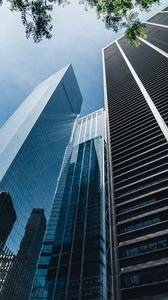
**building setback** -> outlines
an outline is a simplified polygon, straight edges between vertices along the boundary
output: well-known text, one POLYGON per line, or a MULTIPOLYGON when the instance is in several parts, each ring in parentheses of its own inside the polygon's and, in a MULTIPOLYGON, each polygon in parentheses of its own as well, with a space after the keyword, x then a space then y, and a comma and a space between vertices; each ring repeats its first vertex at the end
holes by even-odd
POLYGON ((168 63, 168 8, 145 23, 148 36, 146 40, 141 39, 140 47, 135 47, 122 38, 103 48, 105 94, 105 104, 107 111, 107 119, 111 180, 113 235, 113 266, 116 290, 115 299, 163 300, 168 298, 168 179, 168 63))
POLYGON ((107 177, 107 164, 104 119, 104 112, 102 109, 96 112, 78 120, 74 137, 68 147, 64 158, 64 162, 57 187, 55 199, 53 207, 36 272, 36 277, 33 286, 31 300, 44 299, 50 300, 59 299, 98 299, 111 299, 112 295, 111 264, 111 252, 109 216, 108 188, 107 177))

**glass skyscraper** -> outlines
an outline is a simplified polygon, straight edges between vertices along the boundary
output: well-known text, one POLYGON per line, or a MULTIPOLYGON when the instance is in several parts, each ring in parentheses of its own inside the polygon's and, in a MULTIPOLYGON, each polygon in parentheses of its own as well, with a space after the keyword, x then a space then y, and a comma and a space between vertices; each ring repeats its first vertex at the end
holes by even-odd
POLYGON ((50 300, 57 299, 111 299, 112 294, 111 263, 110 224, 110 217, 108 195, 107 164, 104 111, 101 109, 96 112, 78 120, 73 137, 67 148, 56 191, 55 198, 38 265, 32 292, 31 300, 44 299, 50 300))
POLYGON ((2 250, 9 235, 11 231, 16 220, 16 214, 13 205, 12 200, 8 192, 4 191, 0 191, 0 251, 2 250))
POLYGON ((0 130, 0 189, 9 192, 12 200, 13 208, 16 214, 16 219, 13 225, 13 228, 6 242, 5 247, 6 255, 1 255, 2 260, 0 265, 4 265, 3 257, 8 257, 17 256, 20 247, 20 243, 24 235, 26 225, 33 208, 39 208, 44 209, 45 215, 48 220, 51 209, 58 177, 61 167, 66 147, 70 140, 72 134, 76 119, 80 111, 82 100, 81 94, 71 65, 64 68, 38 85, 22 104, 3 126, 0 130))
POLYGON ((116 290, 115 299, 163 300, 168 299, 168 126, 168 8, 145 22, 148 38, 141 40, 141 44, 138 48, 130 44, 123 37, 103 49, 105 89, 105 103, 107 111, 107 118, 109 153, 110 158, 109 162, 111 177, 112 229, 113 245, 113 266, 116 290))

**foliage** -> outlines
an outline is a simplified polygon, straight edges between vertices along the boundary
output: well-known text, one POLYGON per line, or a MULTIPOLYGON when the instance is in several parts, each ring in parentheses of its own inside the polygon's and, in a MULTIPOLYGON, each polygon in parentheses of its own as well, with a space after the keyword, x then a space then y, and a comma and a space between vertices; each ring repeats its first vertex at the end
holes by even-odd
POLYGON ((127 28, 125 32, 125 36, 128 41, 132 44, 138 46, 140 45, 140 41, 138 37, 146 38, 145 29, 145 25, 143 24, 138 20, 137 20, 132 24, 127 26, 127 28))
POLYGON ((42 0, 10 0, 10 7, 11 11, 19 11, 21 14, 21 18, 22 22, 25 27, 26 37, 29 38, 32 34, 34 41, 36 43, 41 41, 43 37, 49 39, 52 37, 51 33, 52 27, 51 23, 52 19, 50 14, 48 13, 52 10, 52 6, 51 4, 47 4, 47 2, 42 0))
POLYGON ((91 7, 95 6, 97 11, 98 17, 102 19, 105 23, 106 29, 112 29, 116 32, 122 27, 126 28, 125 35, 126 39, 131 43, 137 46, 140 44, 140 40, 137 38, 141 37, 146 38, 145 29, 145 25, 140 22, 138 18, 138 14, 136 12, 138 9, 142 11, 149 11, 153 4, 159 4, 159 0, 85 0, 91 7))
MULTIPOLYGON (((112 29, 116 32, 123 27, 126 29, 125 33, 125 37, 133 44, 137 46, 140 42, 138 38, 141 37, 146 37, 145 32, 145 26, 140 22, 136 13, 134 13, 138 10, 149 11, 153 4, 159 4, 159 0, 79 0, 79 2, 85 5, 86 9, 88 5, 93 8, 95 7, 97 12, 98 18, 101 18, 105 25, 107 29, 112 29)), ((51 21, 52 23, 52 18, 50 14, 53 8, 53 3, 57 3, 59 5, 63 5, 68 4, 68 0, 8 0, 10 3, 10 9, 13 11, 19 11, 21 15, 22 22, 25 27, 26 35, 27 39, 28 37, 33 36, 34 41, 37 42, 41 41, 43 37, 50 39, 52 35, 51 34, 52 28, 51 21)))

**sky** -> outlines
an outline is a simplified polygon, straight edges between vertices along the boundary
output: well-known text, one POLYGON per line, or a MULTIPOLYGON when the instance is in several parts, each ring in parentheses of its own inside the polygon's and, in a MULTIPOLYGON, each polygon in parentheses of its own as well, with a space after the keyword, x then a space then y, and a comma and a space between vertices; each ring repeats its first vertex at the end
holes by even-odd
MULTIPOLYGON (((0 128, 14 111, 35 87, 39 83, 66 65, 72 63, 83 97, 83 103, 81 115, 85 115, 97 109, 103 107, 103 83, 102 60, 102 48, 122 35, 122 31, 115 33, 111 30, 107 30, 102 21, 97 19, 96 13, 94 8, 87 11, 76 0, 71 0, 71 3, 65 7, 58 7, 56 4, 52 12, 53 24, 52 39, 48 40, 44 39, 40 43, 35 44, 32 39, 26 40, 25 35, 24 28, 21 22, 20 14, 15 12, 13 14, 9 9, 9 4, 4 0, 3 4, 0 8, 0 18, 1 22, 0 31, 0 128)), ((149 16, 153 14, 166 6, 167 0, 162 0, 160 7, 156 6, 149 14, 149 16)), ((143 13, 140 19, 146 19, 148 15, 143 13)))

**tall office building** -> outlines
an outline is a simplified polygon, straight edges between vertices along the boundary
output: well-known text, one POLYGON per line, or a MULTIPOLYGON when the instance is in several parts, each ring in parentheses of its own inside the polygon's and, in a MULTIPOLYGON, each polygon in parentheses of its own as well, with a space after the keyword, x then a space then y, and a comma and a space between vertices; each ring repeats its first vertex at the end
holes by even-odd
POLYGON ((48 219, 52 205, 56 184, 61 167, 66 147, 69 142, 75 123, 77 116, 80 112, 82 101, 81 94, 72 67, 70 66, 64 68, 37 86, 30 95, 2 127, 0 131, 0 189, 9 191, 11 196, 16 214, 16 220, 10 235, 7 240, 5 246, 16 257, 20 247, 20 243, 24 235, 24 230, 31 212, 35 208, 43 208, 47 219, 48 219))
POLYGON ((4 248, 5 249, 1 249, 0 256, 0 300, 4 300, 3 294, 4 296, 4 290, 9 273, 13 265, 13 263, 15 259, 15 255, 8 249, 4 248))
POLYGON ((141 39, 141 44, 138 48, 130 44, 123 37, 104 48, 103 53, 104 63, 105 103, 107 111, 107 120, 110 163, 113 231, 113 266, 116 290, 115 299, 134 299, 153 300, 168 299, 168 126, 168 9, 166 9, 146 22, 147 39, 141 39))
POLYGON ((48 300, 83 299, 102 299, 106 300, 112 298, 111 261, 110 228, 110 221, 107 174, 107 166, 104 111, 101 109, 96 112, 78 120, 75 132, 70 144, 68 145, 58 183, 51 215, 42 248, 32 292, 31 300, 44 299, 48 300))
POLYGON ((8 192, 4 191, 0 191, 0 252, 1 252, 10 233, 16 220, 16 215, 12 200, 8 192))
POLYGON ((16 213, 14 208, 12 199, 7 191, 0 191, 0 299, 4 299, 2 297, 2 293, 6 279, 8 275, 9 269, 10 269, 13 262, 14 256, 12 252, 7 249, 6 250, 5 244, 7 239, 10 234, 14 224, 16 220, 16 213))
POLYGON ((29 299, 32 284, 35 273, 36 265, 38 260, 39 254, 44 236, 44 234, 46 227, 46 220, 43 209, 33 209, 26 225, 25 233, 20 245, 20 248, 17 255, 13 260, 8 272, 6 280, 4 287, 2 291, 2 297, 0 293, 0 299, 6 300, 10 299, 15 300, 25 300, 29 299))

